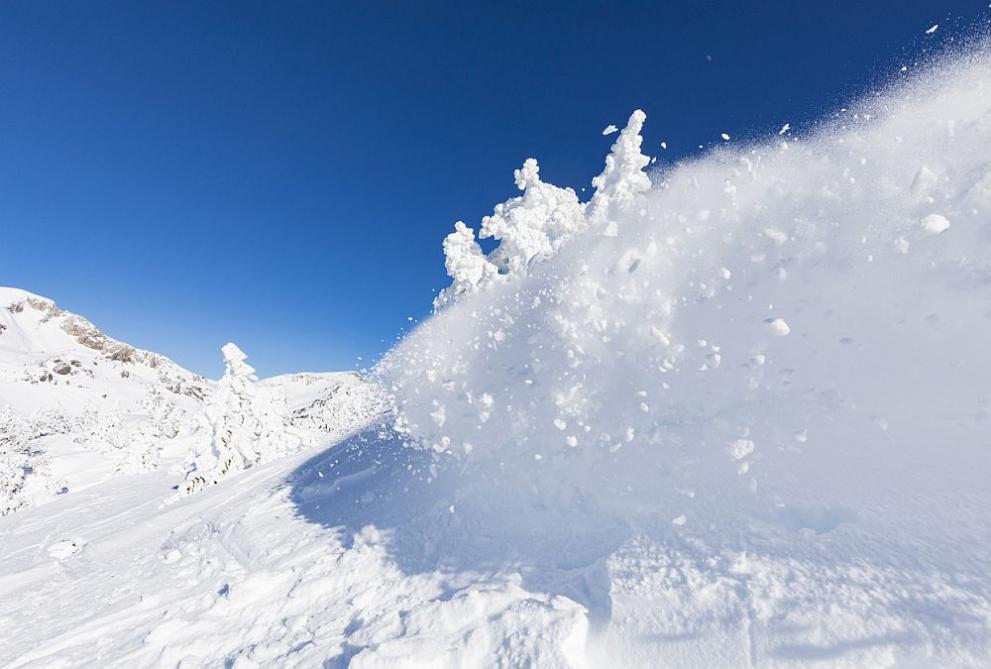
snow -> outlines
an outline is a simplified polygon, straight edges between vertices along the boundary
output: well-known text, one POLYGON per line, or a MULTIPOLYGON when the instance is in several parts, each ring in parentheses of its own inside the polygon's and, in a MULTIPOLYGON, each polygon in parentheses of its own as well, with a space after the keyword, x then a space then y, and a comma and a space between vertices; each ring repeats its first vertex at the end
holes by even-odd
POLYGON ((921 224, 926 233, 930 235, 938 235, 948 230, 951 226, 950 221, 940 214, 930 214, 922 219, 921 224))
POLYGON ((514 176, 519 193, 497 206, 478 229, 497 244, 487 255, 462 221, 443 243, 451 284, 428 317, 382 359, 368 380, 352 373, 304 373, 257 380, 244 352, 229 343, 221 381, 204 380, 160 356, 111 339, 86 320, 24 291, 0 288, 0 438, 4 512, 0 520, 0 662, 3 666, 456 667, 801 667, 986 666, 991 660, 991 488, 991 422, 989 284, 991 185, 989 56, 977 51, 915 74, 893 89, 851 107, 852 114, 797 141, 722 146, 710 155, 648 173, 639 110, 617 136, 589 200, 541 180, 537 160, 526 160, 514 176), (210 484, 176 494, 204 472, 210 484))
MULTIPOLYGON (((565 514, 580 504, 584 517, 563 529, 585 566, 607 565, 595 588, 557 583, 587 607, 593 623, 588 652, 604 665, 723 666, 824 664, 832 666, 981 665, 991 655, 991 582, 981 565, 991 557, 986 478, 991 469, 987 419, 987 277, 991 128, 985 115, 991 103, 987 56, 971 54, 852 107, 852 114, 797 142, 731 149, 653 174, 654 187, 640 190, 631 151, 643 120, 634 119, 613 150, 608 174, 629 197, 590 220, 555 252, 527 262, 527 271, 436 313, 387 356, 377 371, 393 393, 404 438, 448 454, 461 474, 450 485, 469 491, 478 506, 524 505, 518 516, 565 514), (932 610, 950 611, 962 624, 933 622, 932 610), (428 418, 433 402, 446 407, 442 427, 428 418), (612 542, 593 536, 600 523, 617 531, 612 542), (672 541, 671 518, 693 518, 672 541), (476 400, 484 391, 494 399, 483 411, 476 400)), ((527 567, 539 573, 557 563, 557 553, 533 546, 527 567)), ((600 179, 585 214, 611 195, 607 179, 600 179)), ((512 545, 523 533, 506 527, 499 540, 512 545)), ((499 521, 478 510, 490 536, 499 521)))
POLYGON ((212 437, 207 448, 201 448, 194 456, 179 494, 191 494, 209 485, 215 485, 228 476, 284 455, 300 446, 302 441, 287 429, 285 424, 288 408, 284 396, 276 389, 258 385, 254 368, 246 363, 247 356, 235 343, 227 343, 221 349, 225 362, 225 372, 215 389, 205 412, 212 427, 212 437))
POLYGON ((765 321, 769 333, 776 336, 786 336, 791 333, 791 328, 784 319, 778 318, 772 318, 765 321))

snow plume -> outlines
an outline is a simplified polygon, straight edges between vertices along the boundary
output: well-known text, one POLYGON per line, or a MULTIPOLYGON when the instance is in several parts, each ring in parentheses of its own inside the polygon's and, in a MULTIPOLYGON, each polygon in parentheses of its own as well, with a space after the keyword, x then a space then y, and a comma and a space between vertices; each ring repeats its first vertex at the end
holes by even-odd
MULTIPOLYGON (((496 206, 492 215, 483 218, 479 238, 498 240, 498 245, 487 257, 475 240, 473 231, 460 221, 455 224, 455 231, 444 240, 445 266, 454 283, 437 297, 434 307, 439 308, 456 301, 463 295, 474 293, 481 287, 524 276, 532 265, 554 255, 574 236, 594 224, 608 223, 614 227, 609 218, 613 212, 620 212, 631 206, 637 196, 650 189, 650 180, 644 171, 650 159, 640 152, 642 138, 640 134, 646 115, 638 109, 632 115, 607 156, 605 169, 592 183, 596 191, 589 202, 581 203, 573 189, 558 187, 540 180, 538 160, 529 157, 514 173, 516 186, 523 194, 496 206)), ((615 234, 611 227, 607 234, 615 234)))
POLYGON ((181 494, 188 494, 217 483, 232 474, 284 455, 299 446, 299 439, 285 430, 284 418, 287 413, 285 398, 272 389, 258 386, 253 367, 246 363, 247 355, 232 342, 222 347, 225 363, 225 374, 218 383, 207 412, 213 432, 210 447, 197 454, 181 489, 181 494))
POLYGON ((991 171, 991 58, 981 55, 961 59, 851 108, 813 136, 770 137, 764 145, 724 145, 709 155, 646 178, 639 134, 645 115, 636 111, 612 148, 590 203, 577 204, 572 191, 542 184, 533 160, 516 174, 523 195, 498 206, 481 230, 502 243, 485 259, 466 228, 458 226, 464 245, 445 244, 458 298, 418 328, 382 361, 377 372, 394 394, 401 428, 413 442, 453 455, 504 480, 563 499, 563 489, 590 496, 627 518, 645 508, 691 524, 702 515, 718 523, 749 507, 773 518, 819 499, 838 505, 888 506, 890 513, 911 517, 946 491, 922 472, 953 469, 961 486, 976 485, 972 472, 991 472, 990 401, 991 171), (915 484, 911 497, 895 484, 884 490, 870 482, 881 478, 915 484), (453 262, 458 252, 472 263, 453 262))

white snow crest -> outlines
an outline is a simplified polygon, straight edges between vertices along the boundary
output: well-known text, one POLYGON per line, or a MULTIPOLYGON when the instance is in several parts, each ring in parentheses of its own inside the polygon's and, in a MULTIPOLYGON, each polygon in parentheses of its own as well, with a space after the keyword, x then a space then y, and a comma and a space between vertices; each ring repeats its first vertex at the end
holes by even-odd
POLYGON ((594 193, 590 202, 582 203, 573 189, 557 187, 540 179, 538 160, 529 157, 520 169, 514 170, 514 180, 522 195, 495 206, 493 214, 483 218, 479 237, 496 239, 500 244, 486 257, 475 240, 473 231, 460 221, 455 224, 455 231, 444 240, 445 266, 453 282, 434 302, 437 308, 457 301, 460 296, 474 293, 478 288, 495 282, 525 276, 533 264, 554 257, 568 241, 591 225, 606 222, 611 213, 628 210, 650 187, 650 180, 644 171, 650 159, 641 153, 642 138, 640 134, 646 115, 637 109, 613 145, 602 173, 593 179, 594 193))
POLYGON ((496 206, 493 215, 483 218, 480 237, 497 239, 501 244, 488 256, 502 275, 517 276, 524 274, 529 263, 548 258, 557 252, 564 243, 585 226, 582 207, 575 192, 569 188, 565 189, 540 181, 538 161, 530 157, 514 174, 516 185, 524 194, 496 206))
POLYGON ((443 245, 447 273, 452 279, 452 284, 439 294, 435 302, 435 309, 457 300, 460 296, 474 292, 481 286, 498 277, 498 269, 485 255, 475 239, 474 231, 459 220, 455 225, 455 230, 445 238, 443 245))

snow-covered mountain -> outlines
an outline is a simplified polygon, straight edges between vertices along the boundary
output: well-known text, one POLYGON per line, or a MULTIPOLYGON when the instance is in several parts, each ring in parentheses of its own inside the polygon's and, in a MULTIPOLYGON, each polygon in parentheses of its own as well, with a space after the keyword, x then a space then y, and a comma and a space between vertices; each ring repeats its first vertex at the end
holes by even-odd
POLYGON ((617 137, 589 201, 542 180, 537 161, 528 159, 514 176, 520 194, 495 207, 478 232, 498 245, 486 254, 463 222, 443 243, 452 285, 436 299, 435 313, 385 356, 370 376, 300 374, 256 381, 241 349, 224 346, 225 377, 208 383, 155 356, 125 347, 41 299, 11 291, 1 341, 6 451, 46 465, 47 502, 0 517, 0 601, 0 663, 5 666, 308 667, 991 667, 991 245, 991 54, 979 51, 942 63, 843 111, 806 136, 781 135, 650 172, 640 132, 647 116, 637 111, 617 137), (137 440, 140 425, 158 434, 137 440))
MULTIPOLYGON (((82 316, 60 309, 52 300, 19 289, 0 287, 0 513, 6 514, 103 481, 115 475, 150 471, 162 466, 180 473, 188 471, 197 457, 213 452, 213 432, 210 413, 216 399, 217 383, 182 368, 164 356, 112 339, 82 316)), ((281 443, 279 453, 320 442, 350 430, 366 418, 368 385, 353 373, 291 374, 258 382, 256 392, 276 403, 257 412, 266 414, 275 435, 249 435, 242 440, 253 452, 242 468, 275 456, 266 440, 281 443)), ((242 381, 245 389, 256 385, 250 375, 242 381)))
POLYGON ((0 368, 3 384, 16 384, 21 391, 5 393, 5 400, 17 409, 55 403, 71 405, 97 392, 116 391, 118 401, 127 402, 143 395, 150 386, 173 394, 201 400, 209 393, 211 382, 180 367, 164 356, 136 348, 107 336, 84 317, 62 310, 51 300, 19 289, 0 287, 0 368))

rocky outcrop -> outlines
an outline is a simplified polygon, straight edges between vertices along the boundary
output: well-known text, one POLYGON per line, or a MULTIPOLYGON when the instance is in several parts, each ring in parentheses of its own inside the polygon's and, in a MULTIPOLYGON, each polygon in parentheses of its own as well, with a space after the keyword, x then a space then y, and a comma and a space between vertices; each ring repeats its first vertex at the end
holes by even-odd
MULTIPOLYGON (((171 392, 203 400, 209 392, 209 382, 204 378, 181 368, 166 357, 156 353, 136 348, 107 336, 86 318, 60 308, 52 301, 38 296, 29 296, 8 304, 6 308, 11 314, 21 314, 28 308, 41 313, 40 323, 53 323, 82 346, 97 352, 107 360, 124 365, 141 365, 158 371, 159 379, 164 387, 171 392)), ((71 375, 81 363, 73 360, 66 361, 56 358, 39 380, 52 381, 52 373, 63 376, 71 375)), ((129 375, 126 369, 120 372, 125 379, 129 375)), ((0 325, 0 335, 6 326, 0 325)))

